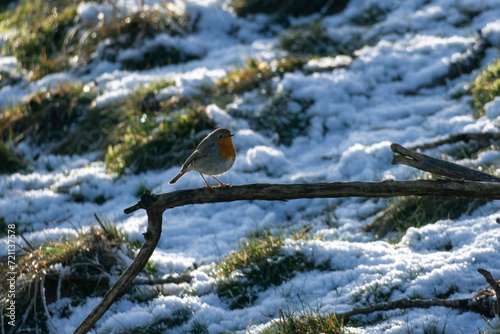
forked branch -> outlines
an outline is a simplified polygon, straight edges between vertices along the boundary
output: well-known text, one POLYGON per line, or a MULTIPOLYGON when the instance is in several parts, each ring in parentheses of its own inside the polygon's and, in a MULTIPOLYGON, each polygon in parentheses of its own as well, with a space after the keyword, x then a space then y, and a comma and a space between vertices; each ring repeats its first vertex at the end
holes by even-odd
MULTIPOLYGON (((176 191, 155 195, 146 190, 138 203, 124 210, 127 215, 139 209, 145 209, 148 216, 148 227, 145 236, 145 240, 137 257, 107 293, 99 304, 79 326, 74 333, 80 334, 87 333, 118 298, 123 295, 130 284, 146 264, 153 252, 161 236, 162 216, 163 211, 172 208, 186 205, 247 200, 288 200, 304 198, 378 197, 385 198, 399 196, 440 196, 488 199, 500 199, 500 179, 493 176, 410 151, 394 143, 391 147, 396 154, 392 163, 400 163, 419 168, 447 177, 449 180, 382 181, 384 182, 339 182, 296 184, 250 184, 226 188, 206 189, 202 188, 176 191)), ((384 306, 372 306, 361 312, 384 310, 380 307, 395 307, 402 302, 393 301, 384 306)), ((426 305, 424 301, 405 302, 412 307, 419 305, 426 305)), ((452 307, 464 308, 464 302, 456 301, 457 305, 452 307)), ((344 317, 351 316, 349 312, 344 317)), ((445 304, 449 302, 439 302, 445 304)))

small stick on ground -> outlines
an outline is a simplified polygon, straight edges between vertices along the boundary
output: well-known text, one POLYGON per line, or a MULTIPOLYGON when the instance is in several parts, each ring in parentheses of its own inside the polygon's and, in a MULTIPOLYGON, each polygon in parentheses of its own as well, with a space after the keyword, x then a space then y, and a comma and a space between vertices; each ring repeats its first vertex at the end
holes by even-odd
POLYGON ((476 312, 485 315, 490 316, 491 310, 481 300, 469 299, 470 298, 449 300, 447 299, 434 298, 430 300, 418 299, 399 299, 377 304, 373 304, 365 307, 358 307, 346 312, 336 314, 337 319, 342 319, 347 320, 355 315, 368 314, 380 311, 386 311, 398 309, 419 308, 429 308, 435 306, 439 306, 470 311, 476 312))
POLYGON ((412 150, 417 150, 421 149, 422 150, 435 148, 447 144, 453 144, 459 142, 464 142, 466 143, 470 141, 483 141, 488 142, 491 140, 500 140, 500 133, 496 132, 487 132, 483 133, 460 133, 451 135, 442 139, 418 145, 415 145, 410 148, 412 150))
POLYGON ((495 294, 497 298, 497 311, 496 313, 500 319, 500 286, 496 280, 493 277, 489 271, 481 268, 476 269, 480 274, 484 276, 487 282, 495 293, 495 294))

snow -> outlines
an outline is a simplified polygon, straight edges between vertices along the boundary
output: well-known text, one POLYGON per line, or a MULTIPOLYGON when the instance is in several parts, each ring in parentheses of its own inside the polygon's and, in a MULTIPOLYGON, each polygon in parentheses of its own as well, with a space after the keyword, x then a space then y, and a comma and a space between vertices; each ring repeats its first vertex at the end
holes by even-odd
MULTIPOLYGON (((268 315, 275 319, 279 308, 302 304, 298 298, 323 311, 342 312, 375 302, 376 292, 392 300, 411 297, 430 298, 453 291, 449 298, 468 298, 487 285, 477 268, 489 269, 496 278, 500 278, 500 225, 496 222, 500 201, 493 201, 455 220, 443 220, 418 228, 410 228, 399 243, 392 244, 360 231, 389 202, 357 199, 303 199, 286 202, 235 202, 178 207, 164 212, 162 237, 152 258, 163 275, 190 271, 194 281, 178 288, 172 296, 159 296, 148 302, 136 303, 120 298, 97 324, 97 332, 147 325, 178 310, 190 309, 190 319, 168 333, 190 332, 198 324, 206 325, 210 333, 244 332, 249 324, 252 334, 270 325, 268 315), (261 227, 300 226, 313 224, 313 234, 321 238, 305 241, 286 240, 285 252, 301 251, 317 263, 328 263, 331 270, 298 273, 290 280, 261 292, 255 305, 241 310, 232 310, 214 292, 215 279, 209 275, 216 261, 233 250, 240 238, 261 227), (328 227, 322 217, 333 206, 337 227, 328 227)), ((322 18, 332 40, 349 44, 357 36, 364 42, 353 58, 344 56, 326 57, 309 61, 304 72, 296 71, 273 80, 274 90, 290 97, 289 112, 301 108, 292 101, 311 100, 312 104, 305 112, 310 122, 304 134, 294 139, 290 146, 279 145, 276 134, 264 133, 230 111, 258 112, 263 105, 254 92, 240 96, 224 109, 214 105, 206 106, 207 113, 217 125, 231 128, 237 153, 235 165, 220 181, 235 185, 264 182, 281 183, 331 181, 369 181, 414 179, 422 174, 407 167, 391 165, 390 144, 415 145, 456 133, 499 131, 500 97, 485 105, 486 115, 475 120, 468 95, 452 99, 456 92, 463 92, 480 70, 440 83, 451 62, 473 44, 478 30, 497 48, 500 44, 500 7, 497 0, 467 1, 436 0, 424 1, 386 1, 352 0, 342 14, 322 18), (351 20, 367 9, 378 6, 384 14, 371 26, 356 26, 351 20), (479 13, 470 20, 466 15, 472 12, 479 13)), ((109 217, 133 240, 142 241, 148 223, 144 210, 125 216, 123 209, 137 202, 137 191, 144 185, 155 193, 201 187, 203 182, 197 173, 188 173, 175 185, 168 183, 181 166, 122 177, 107 173, 104 163, 95 161, 95 155, 69 157, 48 155, 40 158, 28 174, 0 175, 0 216, 8 223, 16 223, 29 241, 35 243, 76 234, 71 224, 86 226, 92 224, 94 211, 109 217), (80 204, 70 200, 75 193, 91 200, 80 204), (91 204, 98 195, 107 199, 102 205, 91 204)), ((0 106, 18 103, 37 90, 48 90, 59 82, 80 81, 97 87, 101 92, 96 101, 98 107, 125 98, 135 87, 161 79, 175 82, 158 93, 165 98, 178 94, 190 96, 244 62, 245 56, 267 61, 282 56, 277 38, 263 32, 270 19, 263 15, 238 18, 227 7, 226 1, 188 1, 175 3, 193 16, 200 15, 198 30, 193 34, 174 38, 162 35, 146 43, 179 47, 202 58, 182 64, 170 65, 143 71, 125 71, 106 61, 99 62, 83 76, 67 73, 54 74, 32 83, 23 82, 0 88, 0 106)), ((438 307, 388 311, 383 320, 350 330, 355 333, 421 333, 434 327, 445 333, 474 333, 487 324, 479 314, 438 307)), ((60 333, 71 333, 98 302, 100 298, 90 298, 77 307, 63 299, 49 306, 53 314, 67 306, 73 311, 69 317, 54 316, 52 320, 60 333)), ((79 17, 87 24, 110 17, 109 5, 83 1, 78 8, 79 17)), ((463 160, 458 163, 477 167, 498 161, 500 154, 493 149, 482 153, 474 160, 463 160)), ((13 57, 0 58, 0 69, 11 72, 19 62, 13 57)), ((129 11, 138 10, 137 0, 119 0, 116 5, 129 11)), ((121 53, 120 59, 139 57, 143 52, 138 48, 121 53)), ((488 49, 485 61, 498 58, 498 49, 488 49)), ((0 254, 5 254, 7 241, 0 240, 0 254)), ((311 21, 310 17, 291 21, 296 25, 311 21)), ((443 147, 431 151, 437 158, 445 152, 443 147)), ((377 314, 360 316, 361 321, 373 320, 377 314)), ((160 1, 145 1, 153 9, 160 1)), ((23 151, 28 157, 31 149, 24 145, 23 151)), ((272 26, 280 34, 283 28, 272 26)), ((490 63, 483 61, 482 69, 490 63)))

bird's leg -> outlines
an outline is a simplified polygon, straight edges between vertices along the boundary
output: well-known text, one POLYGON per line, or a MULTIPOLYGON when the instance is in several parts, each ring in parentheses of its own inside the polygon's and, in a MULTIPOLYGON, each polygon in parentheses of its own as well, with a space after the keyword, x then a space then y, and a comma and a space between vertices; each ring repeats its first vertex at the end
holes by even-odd
POLYGON ((219 180, 214 176, 211 176, 220 184, 219 187, 223 186, 226 187, 230 187, 230 184, 225 184, 219 180))
POLYGON ((208 188, 212 189, 210 188, 215 188, 214 186, 210 186, 204 177, 203 174, 199 173, 205 182, 206 184, 207 185, 202 187, 204 188, 208 188))

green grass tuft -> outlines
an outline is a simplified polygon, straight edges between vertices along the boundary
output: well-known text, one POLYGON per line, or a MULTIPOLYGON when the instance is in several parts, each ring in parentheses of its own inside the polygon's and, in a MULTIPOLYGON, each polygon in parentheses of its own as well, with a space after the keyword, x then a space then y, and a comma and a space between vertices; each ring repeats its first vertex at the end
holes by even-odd
POLYGON ((300 252, 289 254, 282 251, 286 239, 299 240, 306 240, 311 238, 306 229, 293 233, 288 233, 281 229, 275 231, 265 230, 254 234, 250 237, 241 239, 238 243, 238 247, 224 258, 218 265, 214 273, 215 277, 220 279, 217 285, 217 292, 221 298, 229 302, 231 309, 242 308, 252 304, 256 300, 258 292, 281 283, 286 280, 292 278, 296 272, 325 267, 316 264, 300 252))
MULTIPOLYGON (((48 74, 60 72, 79 66, 85 66, 97 56, 116 63, 121 50, 138 47, 138 41, 150 40, 160 33, 167 33, 172 36, 186 33, 189 25, 189 16, 173 4, 153 10, 147 8, 130 15, 115 8, 113 16, 92 26, 80 24, 77 15, 77 6, 82 1, 58 0, 22 0, 19 5, 0 14, 0 31, 9 36, 2 48, 2 55, 14 55, 21 63, 22 68, 27 70, 29 80, 37 80, 48 74)), ((149 68, 187 61, 199 56, 187 53, 176 47, 166 47, 153 43, 150 48, 139 48, 143 56, 127 59, 121 59, 122 67, 133 70, 149 68)))
POLYGON ((239 94, 260 87, 273 77, 277 75, 281 76, 285 73, 292 72, 297 69, 301 69, 305 62, 303 59, 296 57, 284 57, 286 58, 276 59, 270 62, 265 61, 261 61, 251 58, 246 59, 244 66, 233 71, 227 73, 227 76, 219 81, 216 85, 219 94, 239 94))
MULTIPOLYGON (((56 241, 47 241, 38 245, 30 245, 22 249, 18 248, 16 256, 16 309, 26 312, 27 319, 23 324, 20 316, 17 320, 16 327, 19 332, 37 326, 44 332, 49 332, 46 314, 42 306, 44 301, 49 305, 63 298, 69 298, 72 306, 78 305, 90 297, 104 295, 110 287, 109 275, 119 276, 127 265, 120 260, 119 251, 125 245, 130 257, 136 247, 121 230, 117 228, 116 224, 108 219, 94 215, 100 227, 93 227, 87 232, 78 231, 77 237, 64 237, 56 241), (41 294, 42 281, 46 294, 41 294), (36 302, 37 308, 29 307, 36 302), (62 277, 60 268, 65 268, 62 277)), ((0 279, 5 281, 10 276, 7 264, 7 257, 1 258, 0 279)), ((0 288, 1 308, 8 302, 8 285, 4 284, 0 288)), ((71 312, 71 307, 60 310, 62 316, 69 316, 71 312)), ((155 274, 152 270, 145 270, 146 275, 155 274)), ((7 317, 3 321, 7 330, 7 317)))
POLYGON ((475 116, 478 117, 484 116, 485 112, 484 108, 486 104, 492 101, 495 97, 500 96, 500 57, 495 63, 491 65, 478 76, 474 81, 471 90, 474 106, 475 112, 475 116))
POLYGON ((79 84, 64 84, 53 90, 35 93, 26 103, 21 104, 17 107, 4 110, 0 116, 0 138, 5 139, 11 137, 13 142, 17 143, 28 137, 32 143, 39 145, 50 143, 54 143, 53 152, 60 153, 61 148, 64 147, 72 125, 81 117, 86 113, 92 101, 97 95, 95 90, 83 87, 79 84))
POLYGON ((408 228, 413 227, 419 227, 430 224, 442 219, 456 219, 466 212, 471 212, 486 202, 484 200, 461 198, 454 198, 431 196, 416 197, 410 196, 405 196, 396 200, 378 217, 365 228, 365 232, 372 232, 380 238, 385 237, 388 233, 395 232, 395 234, 392 238, 396 243, 403 236, 408 228))
POLYGON ((27 168, 28 164, 22 157, 14 153, 12 149, 12 146, 7 144, 3 142, 0 142, 0 174, 9 173, 14 173, 27 168))
POLYGON ((36 80, 50 73, 60 72, 69 67, 68 58, 62 54, 62 48, 67 33, 73 24, 77 13, 77 6, 80 1, 60 0, 24 0, 16 7, 3 13, 0 22, 0 31, 9 32, 9 37, 2 50, 4 54, 12 53, 29 73, 30 80, 36 80))
POLYGON ((205 132, 215 127, 213 123, 207 116, 204 108, 200 106, 172 116, 158 124, 154 120, 143 122, 146 124, 134 123, 135 127, 127 126, 126 131, 119 144, 109 146, 105 159, 108 170, 122 174, 128 171, 139 173, 151 169, 167 168, 176 165, 180 165, 196 147, 205 132))
POLYGON ((331 55, 333 49, 334 43, 328 35, 325 27, 318 21, 304 26, 291 27, 280 39, 281 48, 291 53, 310 56, 310 55, 321 56, 331 55))
POLYGON ((323 333, 328 334, 341 334, 346 332, 342 319, 337 319, 335 314, 322 312, 319 308, 314 308, 307 304, 302 306, 302 309, 296 308, 283 312, 281 308, 279 310, 279 317, 277 320, 273 320, 270 328, 263 332, 267 334, 294 334, 296 333, 311 334, 323 333))

